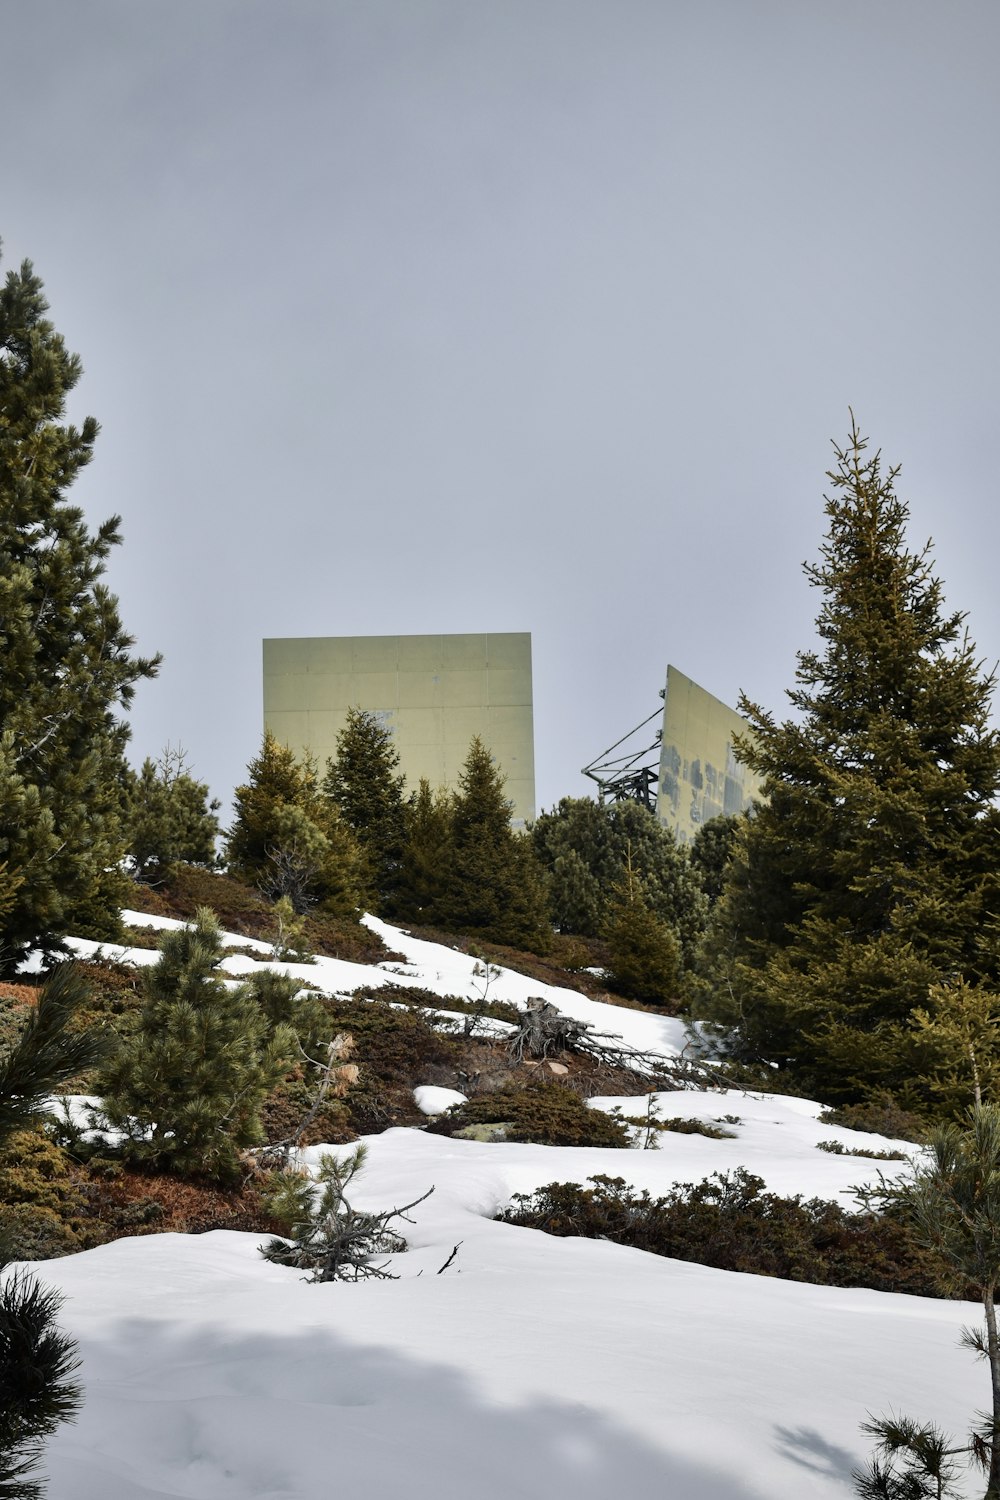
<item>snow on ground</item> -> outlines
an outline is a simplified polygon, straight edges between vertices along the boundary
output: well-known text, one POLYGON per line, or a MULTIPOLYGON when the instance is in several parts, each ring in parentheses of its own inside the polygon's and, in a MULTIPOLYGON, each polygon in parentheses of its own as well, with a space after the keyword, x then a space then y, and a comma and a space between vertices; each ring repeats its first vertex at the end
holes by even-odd
MULTIPOLYGON (((820 1139, 884 1148, 885 1141, 818 1123, 819 1105, 782 1096, 729 1093, 659 1093, 652 1106, 660 1117, 736 1118, 729 1140, 662 1132, 658 1150, 588 1150, 457 1140, 399 1128, 369 1139, 370 1159, 353 1196, 356 1206, 383 1209, 436 1189, 412 1214, 408 1253, 392 1259, 398 1280, 318 1286, 258 1256, 260 1236, 222 1232, 125 1240, 39 1267, 43 1277, 67 1296, 61 1322, 79 1341, 88 1398, 77 1426, 62 1428, 48 1445, 51 1500, 398 1500, 606 1500, 609 1495, 689 1500, 842 1500, 851 1495, 850 1468, 867 1457, 859 1425, 869 1411, 901 1410, 958 1431, 989 1398, 984 1368, 957 1346, 960 1326, 979 1319, 969 1304, 781 1282, 675 1262, 601 1241, 556 1239, 490 1218, 514 1193, 603 1171, 660 1194, 672 1184, 745 1164, 778 1192, 833 1197, 895 1165, 820 1152, 820 1139)), ((441 994, 468 993, 470 959, 387 930, 420 984, 441 994)), ((615 1029, 643 1046, 660 1018, 614 1010, 615 1029)), ((496 987, 505 998, 567 995, 505 971, 496 987)), ((593 1106, 641 1115, 644 1099, 601 1099, 593 1106)), ((324 1148, 303 1153, 313 1165, 324 1148)))
MULTIPOLYGON (((673 1057, 694 1043, 687 1027, 680 1020, 590 1000, 574 990, 547 984, 491 963, 487 974, 480 960, 444 946, 411 937, 409 932, 367 915, 362 921, 394 951, 405 954, 405 962, 387 960, 374 966, 320 956, 308 964, 275 962, 270 945, 229 932, 222 933, 223 946, 249 948, 260 954, 259 961, 244 952, 223 958, 219 969, 235 977, 249 975, 264 964, 326 994, 344 996, 363 986, 395 985, 468 1000, 504 1000, 523 1008, 528 996, 542 996, 565 1014, 594 1026, 596 1030, 621 1036, 635 1049, 673 1057)), ((69 939, 72 950, 81 958, 109 957, 117 962, 145 966, 157 962, 157 951, 81 939, 69 939)), ((127 910, 122 914, 127 926, 173 931, 187 925, 181 920, 127 910)), ((505 1023, 490 1023, 488 1018, 480 1023, 478 1030, 506 1031, 505 1023)))

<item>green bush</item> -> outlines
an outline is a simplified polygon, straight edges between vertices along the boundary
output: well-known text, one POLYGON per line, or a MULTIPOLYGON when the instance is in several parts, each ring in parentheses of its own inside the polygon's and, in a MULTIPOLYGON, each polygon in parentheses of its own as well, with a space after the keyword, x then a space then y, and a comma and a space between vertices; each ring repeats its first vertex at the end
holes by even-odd
POLYGON ((828 1139, 817 1143, 817 1149, 840 1156, 849 1156, 872 1160, 897 1161, 905 1161, 909 1159, 906 1153, 894 1150, 882 1151, 874 1149, 854 1148, 846 1146, 838 1140, 828 1139))
POLYGON ((819 1117, 820 1124, 830 1124, 920 1144, 927 1138, 927 1122, 917 1115, 903 1108, 890 1095, 881 1095, 861 1103, 844 1105, 824 1110, 819 1117))
POLYGON ((69 1154, 48 1138, 40 1127, 13 1133, 0 1150, 0 1235, 9 1259, 24 1260, 49 1259, 92 1246, 100 1239, 84 1221, 85 1203, 78 1183, 72 1174, 72 1162, 69 1154))
POLYGON ((581 1236, 605 1239, 664 1256, 722 1269, 827 1285, 859 1287, 929 1296, 939 1296, 940 1263, 920 1245, 903 1221, 888 1214, 852 1213, 821 1199, 783 1198, 767 1192, 762 1179, 740 1168, 731 1173, 717 1173, 699 1183, 678 1185, 661 1199, 630 1188, 622 1178, 593 1176, 588 1187, 573 1183, 552 1183, 529 1195, 517 1195, 499 1219, 559 1236, 581 1236))
POLYGON ((626 1123, 646 1131, 688 1134, 696 1134, 713 1139, 732 1139, 736 1132, 724 1128, 721 1124, 694 1118, 679 1117, 659 1119, 654 1116, 638 1115, 623 1115, 622 1118, 626 1123))
POLYGON ((453 1135, 469 1126, 502 1123, 508 1126, 505 1137, 512 1141, 551 1145, 625 1148, 631 1144, 627 1126, 603 1111, 588 1108, 583 1099, 570 1088, 560 1083, 539 1080, 526 1086, 506 1085, 493 1092, 475 1097, 432 1124, 429 1128, 434 1133, 453 1135))
POLYGON ((419 1009, 440 1010, 495 1019, 514 1025, 520 1024, 523 1015, 515 1003, 487 997, 479 1000, 453 995, 442 995, 424 988, 390 984, 380 986, 362 986, 353 992, 353 998, 393 1002, 419 1009))

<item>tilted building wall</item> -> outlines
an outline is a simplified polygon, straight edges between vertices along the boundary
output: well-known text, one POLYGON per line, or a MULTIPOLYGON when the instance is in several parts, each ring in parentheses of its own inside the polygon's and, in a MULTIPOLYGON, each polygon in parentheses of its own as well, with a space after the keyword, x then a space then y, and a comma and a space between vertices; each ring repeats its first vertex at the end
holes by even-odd
POLYGON ((736 734, 749 734, 748 724, 738 713, 672 666, 668 666, 661 735, 659 778, 656 811, 660 822, 674 830, 679 843, 689 843, 701 825, 716 816, 744 811, 760 793, 760 782, 754 773, 737 761, 732 743, 736 734))
POLYGON ((433 788, 455 789, 473 736, 479 735, 506 776, 506 794, 513 803, 516 825, 535 815, 531 638, 529 633, 466 634, 268 639, 263 642, 264 726, 299 755, 308 752, 316 757, 322 770, 336 752, 336 739, 351 706, 372 712, 392 733, 409 791, 425 777, 433 788))

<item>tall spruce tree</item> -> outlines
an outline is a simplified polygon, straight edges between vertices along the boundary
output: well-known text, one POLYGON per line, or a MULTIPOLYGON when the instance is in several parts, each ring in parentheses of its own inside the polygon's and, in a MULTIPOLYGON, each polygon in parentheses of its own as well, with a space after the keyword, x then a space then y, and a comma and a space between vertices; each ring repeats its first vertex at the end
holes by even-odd
POLYGON ((439 888, 431 909, 432 919, 443 927, 542 952, 547 951, 551 938, 545 881, 529 838, 514 832, 511 826, 512 803, 504 796, 504 777, 478 735, 473 739, 450 805, 449 843, 439 888))
POLYGON ((67 398, 82 370, 48 320, 41 284, 27 261, 8 275, 0 296, 0 802, 0 972, 11 969, 33 945, 52 951, 71 927, 101 936, 115 932, 122 887, 124 746, 129 732, 117 714, 129 704, 136 680, 155 675, 158 659, 135 658, 119 617, 117 600, 101 581, 109 553, 120 540, 117 516, 92 531, 65 496, 80 470, 90 461, 99 425, 88 417, 80 428, 62 423, 67 398))
POLYGON ((678 1009, 681 983, 680 945, 671 927, 655 915, 642 881, 634 867, 629 850, 624 879, 616 889, 605 921, 604 932, 608 953, 608 974, 611 984, 620 994, 673 1010, 678 1009))
POLYGON ((310 758, 298 761, 292 750, 265 730, 260 753, 249 763, 247 783, 235 789, 236 816, 226 846, 232 872, 257 884, 265 894, 276 900, 286 896, 300 914, 317 903, 338 916, 353 916, 368 896, 366 863, 358 843, 333 802, 321 793, 315 762, 310 758))
POLYGON ((389 730, 371 712, 352 706, 337 739, 337 756, 329 762, 323 788, 356 838, 368 861, 372 885, 381 906, 391 910, 398 883, 406 838, 406 812, 403 777, 398 772, 400 758, 389 730))
POLYGON ((446 872, 451 856, 451 810, 449 797, 442 791, 433 791, 428 780, 421 778, 416 792, 406 805, 406 838, 403 850, 399 879, 392 906, 392 914, 406 921, 430 923, 439 904, 446 872))
POLYGON ((741 745, 741 758, 764 778, 764 801, 739 835, 712 934, 715 979, 709 1014, 732 1026, 743 1054, 789 1069, 798 1083, 829 1099, 857 1099, 874 1087, 919 1099, 921 1082, 912 1076, 914 1019, 935 984, 996 978, 1000 897, 996 853, 1000 817, 993 803, 1000 785, 1000 737, 988 724, 993 678, 984 674, 960 613, 946 613, 927 547, 914 554, 906 544, 907 507, 894 492, 898 469, 884 471, 878 453, 871 458, 852 418, 850 438, 829 475, 828 530, 818 563, 806 567, 807 578, 824 595, 816 627, 823 646, 798 654, 797 687, 788 695, 799 716, 784 723, 745 698, 740 704, 754 731, 741 745))

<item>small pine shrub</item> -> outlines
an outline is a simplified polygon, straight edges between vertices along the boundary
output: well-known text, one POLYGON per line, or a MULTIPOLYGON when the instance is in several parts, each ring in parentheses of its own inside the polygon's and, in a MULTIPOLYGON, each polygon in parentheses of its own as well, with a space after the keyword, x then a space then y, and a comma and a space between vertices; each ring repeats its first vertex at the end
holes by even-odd
POLYGON ((193 926, 164 934, 159 962, 142 973, 144 999, 138 1029, 103 1072, 102 1106, 109 1123, 123 1134, 127 1154, 135 1161, 181 1173, 233 1179, 239 1174, 239 1149, 263 1140, 260 1110, 267 1095, 286 1073, 297 1046, 294 1033, 285 1024, 271 1026, 258 997, 262 986, 257 978, 232 988, 217 970, 222 953, 219 929, 211 912, 203 908, 193 926))
POLYGON ((367 999, 406 1005, 417 1009, 438 1010, 486 1017, 503 1021, 513 1025, 519 1025, 522 1018, 520 1010, 514 1003, 492 998, 487 994, 481 1001, 454 995, 442 995, 424 988, 388 984, 383 986, 363 986, 353 991, 353 999, 367 999))
POLYGON ((321 1156, 315 1182, 293 1171, 277 1174, 268 1204, 278 1221, 284 1221, 290 1239, 273 1239, 261 1248, 262 1256, 273 1263, 309 1270, 314 1283, 340 1280, 355 1281, 368 1278, 393 1279, 381 1257, 407 1250, 405 1238, 392 1226, 392 1220, 406 1219, 407 1211, 428 1196, 433 1189, 403 1207, 373 1214, 354 1209, 345 1194, 366 1160, 366 1146, 360 1145, 342 1161, 328 1154, 321 1156))
POLYGON ((559 1146, 628 1148, 631 1136, 626 1125, 603 1111, 589 1108, 579 1095, 561 1083, 540 1080, 524 1086, 508 1084, 490 1093, 477 1096, 428 1126, 433 1133, 452 1135, 471 1125, 505 1123, 508 1127, 506 1134, 509 1140, 559 1146))

